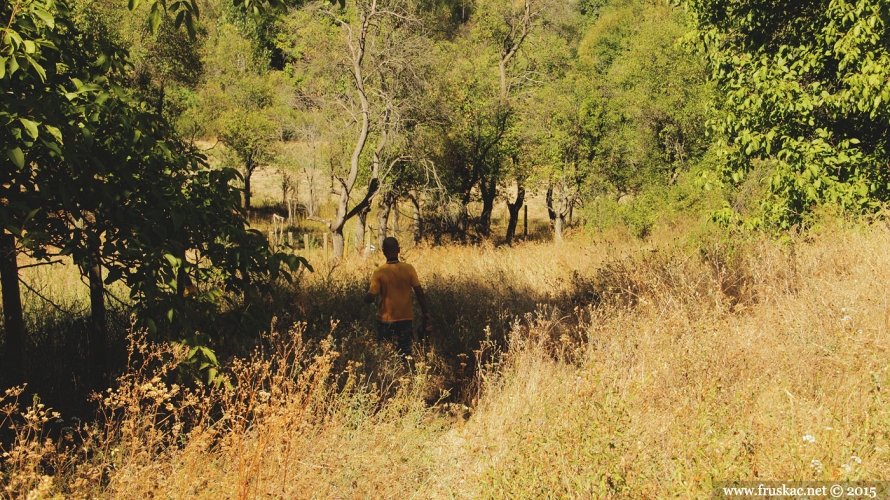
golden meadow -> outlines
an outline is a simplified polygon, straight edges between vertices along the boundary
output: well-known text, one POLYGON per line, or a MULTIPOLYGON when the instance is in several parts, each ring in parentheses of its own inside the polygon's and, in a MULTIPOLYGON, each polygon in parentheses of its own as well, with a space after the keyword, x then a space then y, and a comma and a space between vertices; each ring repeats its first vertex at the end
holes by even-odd
POLYGON ((226 383, 208 387, 177 382, 175 364, 186 354, 181 347, 149 344, 136 331, 131 335, 129 368, 111 390, 94 396, 97 418, 89 422, 70 419, 36 401, 16 409, 17 390, 6 391, 2 419, 9 437, 3 449, 2 495, 12 498, 703 498, 722 480, 878 480, 890 477, 890 408, 887 403, 890 306, 890 228, 885 222, 855 223, 833 218, 804 235, 774 238, 665 226, 644 242, 618 233, 577 232, 563 245, 525 242, 514 246, 415 246, 402 256, 417 268, 430 299, 435 327, 409 368, 373 336, 373 309, 360 301, 377 257, 351 258, 338 266, 310 252, 316 271, 302 275, 289 304, 251 355, 223 361, 226 383))

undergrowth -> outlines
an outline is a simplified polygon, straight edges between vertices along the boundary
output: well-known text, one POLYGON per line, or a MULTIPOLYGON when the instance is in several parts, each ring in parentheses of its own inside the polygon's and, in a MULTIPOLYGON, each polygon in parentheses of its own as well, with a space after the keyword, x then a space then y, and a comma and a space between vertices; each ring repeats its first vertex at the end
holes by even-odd
POLYGON ((670 232, 653 234, 644 246, 635 240, 576 238, 561 247, 541 244, 413 249, 403 257, 416 266, 430 298, 435 330, 407 365, 373 335, 373 310, 360 304, 374 259, 319 265, 293 292, 292 309, 270 328, 252 355, 226 361, 223 381, 214 386, 188 386, 178 382, 174 367, 186 352, 174 345, 154 345, 132 334, 129 369, 110 390, 96 395, 97 417, 93 422, 68 420, 37 401, 17 404, 18 388, 5 393, 3 427, 12 429, 2 442, 2 494, 9 498, 335 498, 542 498, 600 498, 705 497, 719 480, 878 480, 890 474, 890 410, 883 395, 890 381, 887 361, 890 300, 885 284, 890 277, 890 228, 878 221, 869 225, 838 224, 830 230, 778 240, 705 231, 680 240, 670 232))

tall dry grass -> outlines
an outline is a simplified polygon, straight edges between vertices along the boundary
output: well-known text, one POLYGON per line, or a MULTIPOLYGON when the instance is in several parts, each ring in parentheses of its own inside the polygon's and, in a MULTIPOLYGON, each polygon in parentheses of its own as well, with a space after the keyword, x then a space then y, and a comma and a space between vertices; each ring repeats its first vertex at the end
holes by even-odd
POLYGON ((23 414, 6 405, 6 423, 17 430, 4 449, 2 486, 7 497, 126 498, 598 498, 707 497, 717 480, 882 479, 890 477, 890 408, 887 404, 890 303, 890 229, 883 223, 864 227, 839 222, 814 234, 778 241, 704 233, 687 240, 664 233, 644 248, 634 241, 574 241, 561 248, 539 244, 505 248, 415 248, 404 257, 417 267, 429 292, 436 321, 434 337, 411 367, 400 366, 386 345, 377 344, 370 333, 373 312, 358 303, 374 262, 354 260, 335 267, 320 265, 295 294, 291 319, 302 317, 315 325, 285 322, 250 359, 233 360, 226 369, 231 386, 185 390, 168 376, 181 351, 134 342, 132 368, 114 391, 99 397, 100 417, 95 423, 66 422, 64 431, 47 434, 51 410, 35 405, 23 414))

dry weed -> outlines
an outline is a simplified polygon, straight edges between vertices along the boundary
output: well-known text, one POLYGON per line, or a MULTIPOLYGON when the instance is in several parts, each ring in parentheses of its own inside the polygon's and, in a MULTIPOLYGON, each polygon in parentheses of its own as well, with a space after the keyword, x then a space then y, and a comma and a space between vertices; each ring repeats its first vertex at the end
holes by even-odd
POLYGON ((272 333, 250 359, 234 360, 227 368, 228 383, 215 388, 176 386, 174 368, 182 348, 134 344, 133 367, 114 390, 100 395, 100 418, 92 425, 66 423, 67 432, 48 432, 55 417, 37 402, 22 413, 13 404, 17 391, 7 392, 4 423, 15 435, 4 448, 2 486, 6 497, 223 498, 602 498, 705 497, 720 480, 878 480, 890 476, 890 410, 883 396, 890 382, 887 360, 890 310, 889 228, 877 225, 841 228, 787 241, 701 237, 693 244, 671 240, 655 243, 657 251, 614 242, 595 247, 575 241, 557 250, 548 245, 520 245, 514 248, 414 248, 405 257, 419 269, 438 317, 436 339, 409 369, 394 363, 387 349, 370 339, 369 310, 354 311, 374 263, 357 259, 311 276, 295 306, 322 316, 321 299, 328 300, 327 332, 310 334, 303 322, 284 333, 272 333), (466 392, 440 405, 433 395, 449 386, 444 371, 466 392))

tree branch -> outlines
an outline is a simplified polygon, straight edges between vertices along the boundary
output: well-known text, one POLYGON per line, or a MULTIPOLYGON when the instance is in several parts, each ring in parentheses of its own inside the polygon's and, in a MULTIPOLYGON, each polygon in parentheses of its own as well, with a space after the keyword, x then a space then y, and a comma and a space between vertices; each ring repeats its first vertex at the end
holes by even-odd
POLYGON ((357 204, 354 208, 347 213, 345 220, 348 220, 366 208, 370 207, 371 202, 379 187, 379 180, 373 177, 370 182, 367 194, 361 202, 357 204))
MULTIPOLYGON (((29 291, 33 293, 56 309, 60 312, 68 316, 73 319, 75 318, 75 315, 70 312, 65 310, 60 306, 48 298, 43 295, 31 286, 25 281, 20 277, 18 279, 21 284, 25 286, 29 291)), ((78 314, 84 313, 86 311, 80 311, 78 314)))
POLYGON ((44 266, 45 265, 49 265, 61 263, 64 261, 58 260, 55 261, 49 261, 41 262, 30 264, 22 265, 18 267, 19 270, 24 269, 44 266))

